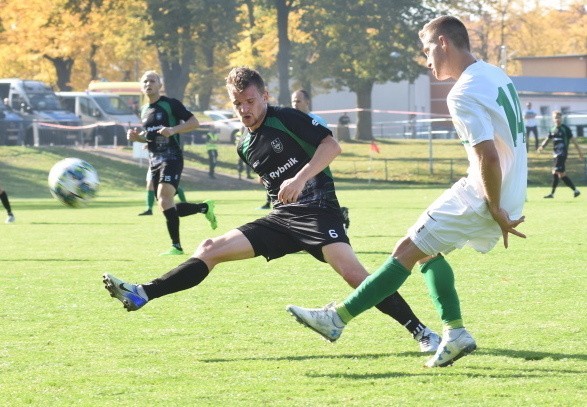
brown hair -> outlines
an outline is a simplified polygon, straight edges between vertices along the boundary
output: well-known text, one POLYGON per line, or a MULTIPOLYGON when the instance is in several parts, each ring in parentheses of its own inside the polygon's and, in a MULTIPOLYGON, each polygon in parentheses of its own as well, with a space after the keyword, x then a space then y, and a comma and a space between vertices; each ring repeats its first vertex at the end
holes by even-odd
POLYGON ((446 37, 458 48, 470 51, 470 42, 468 33, 466 27, 458 18, 450 16, 441 16, 432 20, 426 24, 419 33, 419 38, 421 39, 430 32, 433 39, 435 39, 441 35, 446 37))
POLYGON ((229 91, 233 88, 240 92, 244 91, 248 87, 253 84, 259 91, 261 93, 265 92, 265 85, 264 81, 260 75, 256 70, 250 68, 244 67, 236 67, 231 70, 226 78, 226 86, 229 91))

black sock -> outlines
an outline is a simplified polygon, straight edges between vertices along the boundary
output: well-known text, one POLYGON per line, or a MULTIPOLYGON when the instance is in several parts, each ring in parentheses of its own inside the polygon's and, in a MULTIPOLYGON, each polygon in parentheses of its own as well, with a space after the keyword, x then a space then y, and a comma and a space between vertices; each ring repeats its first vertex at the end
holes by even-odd
POLYGON ((172 241, 172 245, 180 250, 181 250, 180 238, 179 233, 179 219, 177 211, 175 207, 173 207, 163 211, 163 213, 166 219, 167 227, 169 235, 172 241))
POLYGON ((209 275, 209 270, 206 264, 201 260, 197 258, 191 258, 162 276, 142 286, 149 299, 149 300, 191 288, 202 282, 209 275))
POLYGON ((189 203, 185 202, 186 203, 177 203, 176 205, 177 213, 179 217, 183 217, 199 213, 206 213, 208 209, 208 205, 204 203, 197 204, 193 203, 189 203))
POLYGON ((565 177, 562 177, 563 182, 574 191, 576 188, 575 186, 568 176, 563 176, 565 177))
POLYGON ((553 196, 554 194, 559 182, 559 178, 557 174, 553 174, 552 188, 551 193, 553 196))
POLYGON ((8 197, 5 190, 0 195, 0 200, 2 203, 8 214, 11 214, 11 208, 8 197))
POLYGON ((408 304, 398 292, 395 293, 387 297, 376 306, 380 311, 390 316, 402 325, 414 336, 426 327, 415 315, 408 304))

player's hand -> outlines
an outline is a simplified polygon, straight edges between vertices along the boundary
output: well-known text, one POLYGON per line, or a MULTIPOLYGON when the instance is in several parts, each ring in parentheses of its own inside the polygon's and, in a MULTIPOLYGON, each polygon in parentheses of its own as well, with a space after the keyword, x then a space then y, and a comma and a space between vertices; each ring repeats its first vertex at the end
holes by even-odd
POLYGON ((526 238, 526 235, 522 233, 515 229, 515 228, 525 220, 525 215, 516 220, 511 220, 508 213, 504 209, 500 208, 495 211, 490 210, 491 215, 498 224, 502 232, 504 246, 507 250, 508 246, 508 238, 510 233, 514 235, 522 238, 526 238))
POLYGON ((286 180, 281 184, 280 189, 278 193, 278 200, 284 204, 296 202, 303 189, 304 185, 301 181, 297 181, 294 177, 286 180))
POLYGON ((173 129, 170 127, 163 127, 163 128, 157 131, 157 132, 165 137, 171 137, 174 133, 173 134, 173 129))
POLYGON ((127 140, 132 141, 130 142, 138 141, 139 133, 136 128, 132 128, 134 129, 128 129, 127 132, 127 140))

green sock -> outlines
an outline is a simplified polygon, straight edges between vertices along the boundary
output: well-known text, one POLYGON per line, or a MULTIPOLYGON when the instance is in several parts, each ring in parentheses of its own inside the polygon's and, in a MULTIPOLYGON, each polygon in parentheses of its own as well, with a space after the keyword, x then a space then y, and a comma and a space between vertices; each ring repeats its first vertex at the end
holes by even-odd
POLYGON ((399 288, 411 273, 399 261, 390 256, 380 268, 361 283, 344 301, 342 305, 337 308, 337 312, 345 324, 361 313, 378 304, 384 299, 398 290, 399 288))
POLYGON ((436 257, 420 266, 420 270, 424 275, 429 294, 445 326, 452 328, 462 328, 463 326, 459 300, 455 285, 454 273, 451 267, 443 256, 440 255, 436 257))
POLYGON ((155 192, 152 190, 147 190, 146 204, 148 210, 152 210, 155 199, 155 192))
POLYGON ((177 194, 181 202, 187 202, 186 198, 185 193, 182 187, 178 186, 177 190, 177 194))

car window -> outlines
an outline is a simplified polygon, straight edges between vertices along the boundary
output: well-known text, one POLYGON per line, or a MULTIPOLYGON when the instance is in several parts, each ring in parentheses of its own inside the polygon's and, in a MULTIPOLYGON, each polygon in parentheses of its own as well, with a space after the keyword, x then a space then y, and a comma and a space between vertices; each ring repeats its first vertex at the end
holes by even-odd
POLYGON ((227 120, 227 118, 219 114, 213 113, 208 113, 208 116, 212 118, 214 120, 227 120))
POLYGON ((63 107, 67 110, 71 112, 75 113, 75 97, 72 98, 68 97, 60 97, 60 101, 63 107))
POLYGON ((128 106, 124 100, 117 96, 97 96, 94 98, 97 103, 107 114, 116 115, 130 115, 135 113, 131 110, 128 106))

